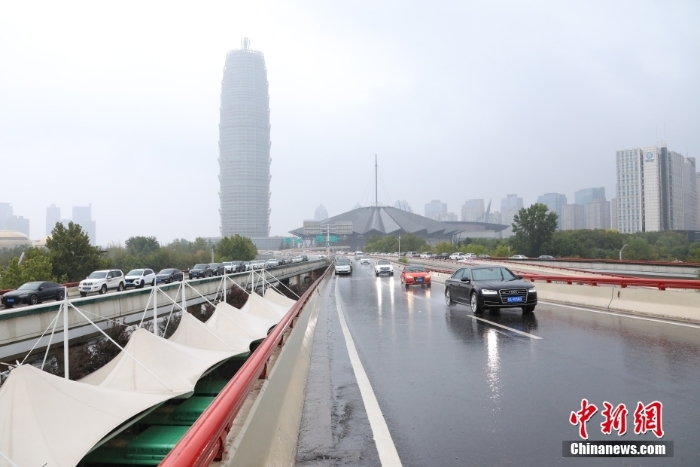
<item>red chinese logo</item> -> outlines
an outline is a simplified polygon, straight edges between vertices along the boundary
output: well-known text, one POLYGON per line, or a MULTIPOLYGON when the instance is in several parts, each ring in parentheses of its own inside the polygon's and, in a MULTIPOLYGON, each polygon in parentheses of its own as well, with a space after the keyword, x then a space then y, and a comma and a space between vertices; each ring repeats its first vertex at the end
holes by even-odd
POLYGON ((635 434, 643 434, 650 430, 657 438, 661 438, 665 435, 662 426, 662 403, 658 401, 655 401, 645 406, 639 401, 634 414, 634 430, 635 434))
MULTIPOLYGON (((644 434, 650 431, 658 438, 662 438, 664 434, 662 423, 662 403, 657 400, 645 406, 642 402, 638 402, 634 415, 634 433, 638 435, 644 434)), ((601 425, 602 434, 611 435, 614 429, 619 436, 623 436, 627 431, 627 419, 628 411, 624 402, 616 407, 605 400, 601 415, 605 418, 601 425)), ((572 425, 579 427, 579 436, 583 439, 588 439, 587 427, 586 423, 595 415, 598 410, 597 405, 589 403, 587 399, 582 399, 580 411, 571 412, 569 420, 572 425)))
POLYGON ((613 405, 606 401, 604 403, 605 409, 602 411, 605 421, 601 423, 602 433, 609 435, 612 433, 612 428, 618 432, 618 436, 621 436, 625 434, 627 430, 627 426, 626 419, 628 412, 624 403, 619 405, 613 410, 613 405))
POLYGON ((579 433, 580 437, 584 439, 588 439, 586 424, 590 419, 598 410, 596 406, 592 404, 589 404, 587 399, 582 399, 581 410, 577 412, 571 412, 570 418, 569 420, 572 425, 579 425, 579 433))

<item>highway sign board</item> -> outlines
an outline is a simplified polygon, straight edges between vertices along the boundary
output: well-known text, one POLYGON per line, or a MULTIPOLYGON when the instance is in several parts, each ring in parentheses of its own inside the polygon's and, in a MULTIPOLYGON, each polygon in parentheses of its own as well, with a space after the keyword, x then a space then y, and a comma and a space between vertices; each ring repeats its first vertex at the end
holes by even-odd
POLYGON ((325 241, 325 237, 323 235, 319 235, 317 236, 316 237, 316 242, 323 242, 325 241))

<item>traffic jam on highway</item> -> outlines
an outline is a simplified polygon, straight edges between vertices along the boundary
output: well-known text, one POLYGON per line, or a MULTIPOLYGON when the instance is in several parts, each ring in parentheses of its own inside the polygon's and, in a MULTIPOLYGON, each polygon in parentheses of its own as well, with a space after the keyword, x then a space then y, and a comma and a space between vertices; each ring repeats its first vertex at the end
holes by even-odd
MULTIPOLYGON (((105 294, 109 292, 121 292, 128 289, 137 289, 158 284, 167 284, 181 281, 186 278, 193 280, 257 270, 267 270, 290 264, 294 264, 309 261, 308 254, 299 254, 292 257, 281 255, 277 257, 248 261, 237 260, 221 262, 195 264, 191 269, 183 271, 176 268, 165 268, 156 273, 153 269, 145 268, 132 269, 126 275, 120 269, 108 269, 94 271, 77 284, 60 284, 48 281, 40 281, 28 282, 13 290, 5 291, 0 298, 0 303, 7 309, 23 305, 31 306, 50 301, 60 301, 64 299, 67 287, 76 287, 81 297, 85 297, 91 294, 105 294)), ((263 252, 269 254, 274 252, 263 252)))

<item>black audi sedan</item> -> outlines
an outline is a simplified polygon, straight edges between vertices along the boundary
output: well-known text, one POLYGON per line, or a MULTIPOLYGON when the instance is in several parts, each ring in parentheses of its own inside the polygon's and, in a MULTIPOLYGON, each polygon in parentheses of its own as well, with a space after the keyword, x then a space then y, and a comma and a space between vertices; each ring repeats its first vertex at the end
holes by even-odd
POLYGON ((6 308, 10 308, 15 305, 24 304, 34 305, 42 302, 46 300, 63 300, 65 291, 62 285, 52 282, 36 281, 38 282, 29 282, 22 285, 18 289, 5 293, 0 300, 6 308))
POLYGON ((196 264, 189 272, 189 279, 210 277, 214 275, 214 269, 211 268, 209 264, 203 263, 201 264, 196 264))
POLYGON ((163 283, 167 284, 173 282, 182 281, 185 275, 179 269, 173 268, 167 268, 162 270, 156 275, 156 279, 157 283, 163 283))
POLYGON ((474 314, 478 314, 489 308, 504 308, 521 307, 522 311, 528 313, 534 311, 537 304, 537 293, 534 284, 523 280, 521 276, 515 274, 507 268, 496 266, 476 266, 458 269, 445 283, 445 301, 448 306, 459 303, 469 306, 474 314))

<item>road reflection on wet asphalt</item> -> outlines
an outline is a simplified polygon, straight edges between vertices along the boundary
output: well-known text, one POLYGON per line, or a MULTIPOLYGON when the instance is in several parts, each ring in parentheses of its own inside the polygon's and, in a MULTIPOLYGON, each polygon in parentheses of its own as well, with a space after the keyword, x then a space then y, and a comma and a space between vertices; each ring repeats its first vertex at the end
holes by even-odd
MULTIPOLYGON (((333 289, 338 286, 347 323, 404 465, 571 465, 700 465, 700 423, 700 329, 639 320, 541 303, 533 314, 523 314, 519 308, 487 311, 477 321, 465 305, 445 306, 442 285, 435 282, 432 288, 412 287, 406 291, 400 283, 398 270, 394 277, 375 277, 372 266, 355 263, 353 276, 333 278, 333 289), (603 419, 599 411, 588 424, 590 439, 634 441, 656 439, 652 434, 634 435, 632 414, 638 401, 649 403, 657 399, 663 403, 665 439, 675 442, 675 457, 670 459, 635 459, 589 458, 584 461, 561 457, 562 440, 578 440, 578 428, 569 423, 569 413, 580 409, 583 397, 602 409, 604 400, 616 405, 624 402, 630 410, 627 434, 622 437, 602 435, 600 425, 603 419), (512 329, 537 336, 539 340, 512 331, 512 329)), ((335 332, 330 321, 329 332, 335 332)))

